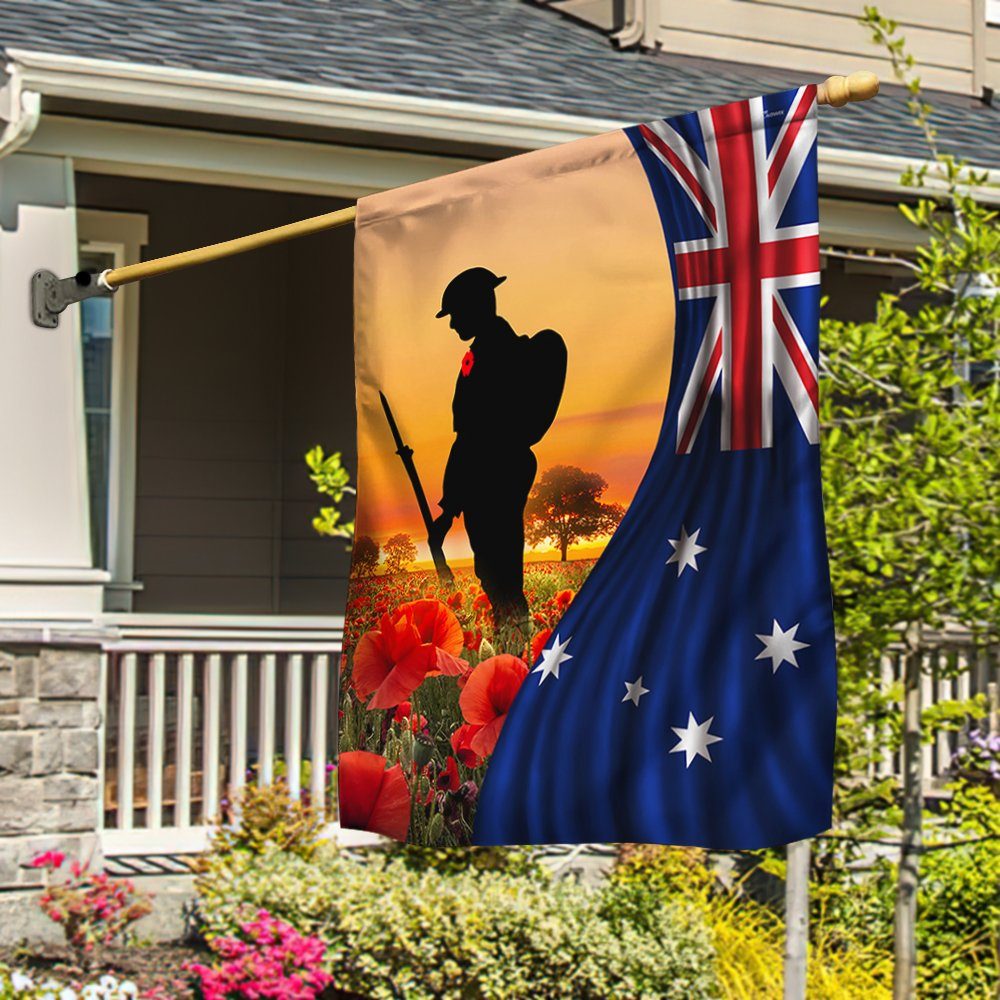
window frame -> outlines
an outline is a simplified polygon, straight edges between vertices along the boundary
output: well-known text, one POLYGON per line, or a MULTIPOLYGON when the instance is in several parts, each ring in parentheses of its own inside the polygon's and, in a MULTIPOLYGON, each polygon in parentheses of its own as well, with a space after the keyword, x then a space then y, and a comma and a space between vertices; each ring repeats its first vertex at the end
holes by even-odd
MULTIPOLYGON (((125 285, 116 292, 112 312, 111 408, 109 448, 107 527, 107 568, 111 579, 105 586, 105 611, 131 611, 133 593, 142 586, 133 579, 136 490, 139 317, 139 284, 125 285)), ((142 247, 148 242, 148 220, 146 214, 82 208, 77 209, 77 252, 107 253, 113 257, 115 268, 141 260, 142 247)))

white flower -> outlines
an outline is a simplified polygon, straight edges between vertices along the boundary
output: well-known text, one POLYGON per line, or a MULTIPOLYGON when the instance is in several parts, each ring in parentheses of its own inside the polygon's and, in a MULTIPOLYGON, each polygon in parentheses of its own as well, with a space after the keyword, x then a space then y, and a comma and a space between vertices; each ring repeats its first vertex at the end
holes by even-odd
POLYGON ((34 988, 34 982, 30 976, 24 973, 17 971, 12 971, 10 975, 10 985, 15 992, 21 992, 34 988))
POLYGON ((105 974, 100 978, 99 983, 100 987, 106 991, 112 990, 118 986, 118 982, 114 976, 109 974, 105 974))
POLYGON ((138 995, 138 988, 136 984, 129 980, 124 980, 118 986, 119 993, 122 998, 129 997, 136 998, 138 995))
POLYGON ((77 992, 69 987, 64 987, 60 992, 58 996, 60 1000, 78 1000, 78 996, 77 992))

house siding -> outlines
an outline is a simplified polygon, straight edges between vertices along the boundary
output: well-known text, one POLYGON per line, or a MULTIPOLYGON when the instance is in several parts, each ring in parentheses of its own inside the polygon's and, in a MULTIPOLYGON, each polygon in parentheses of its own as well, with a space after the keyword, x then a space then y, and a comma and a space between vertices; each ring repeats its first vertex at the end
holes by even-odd
POLYGON ((1000 26, 990 26, 986 30, 985 53, 986 64, 984 75, 984 84, 995 91, 1000 92, 1000 26))
MULTIPOLYGON (((797 69, 817 75, 850 72, 862 69, 877 71, 884 79, 892 79, 891 65, 871 42, 868 32, 857 23, 861 5, 853 2, 810 0, 701 0, 693 5, 661 0, 657 25, 654 29, 656 43, 668 52, 788 69, 797 69)), ((891 0, 878 4, 882 13, 897 20, 908 47, 919 63, 921 78, 926 87, 969 93, 973 90, 973 31, 976 15, 974 0, 891 0)), ((999 67, 998 43, 993 38, 990 72, 995 79, 999 67)))

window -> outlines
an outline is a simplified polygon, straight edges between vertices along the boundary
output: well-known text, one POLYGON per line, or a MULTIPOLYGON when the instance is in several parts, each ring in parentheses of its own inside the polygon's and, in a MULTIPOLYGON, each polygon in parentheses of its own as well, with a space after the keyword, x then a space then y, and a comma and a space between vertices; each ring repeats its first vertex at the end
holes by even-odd
POLYGON ((1000 26, 1000 0, 986 0, 986 20, 987 24, 1000 26))
MULTIPOLYGON (((112 298, 92 298, 81 303, 81 342, 92 557, 94 566, 108 570, 112 576, 105 595, 105 610, 129 611, 134 590, 132 553, 134 526, 136 391, 138 335, 138 287, 126 286, 112 298)), ((102 271, 139 260, 142 245, 147 241, 145 216, 82 209, 78 211, 79 269, 102 271)))
MULTIPOLYGON (((114 333, 114 303, 112 299, 94 298, 81 302, 81 331, 86 443, 87 455, 92 559, 96 567, 108 569, 109 482, 111 467, 112 382, 114 333)), ((84 244, 79 253, 79 268, 98 272, 117 266, 119 254, 84 244)))

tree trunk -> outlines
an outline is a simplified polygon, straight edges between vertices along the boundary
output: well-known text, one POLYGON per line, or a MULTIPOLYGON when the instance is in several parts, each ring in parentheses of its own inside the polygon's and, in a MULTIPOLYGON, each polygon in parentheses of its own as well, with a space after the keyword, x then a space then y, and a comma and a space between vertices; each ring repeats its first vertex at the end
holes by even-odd
POLYGON ((802 840, 788 844, 786 851, 785 916, 786 935, 784 961, 784 981, 783 1000, 806 1000, 807 976, 807 960, 809 925, 809 877, 811 844, 809 840, 802 840))
POLYGON ((561 552, 561 561, 566 563, 568 552, 568 538, 564 538, 560 540, 561 552))
POLYGON ((922 812, 923 808, 921 734, 921 656, 912 645, 905 658, 904 681, 903 786, 903 814, 902 839, 895 908, 895 957, 892 1000, 912 1000, 916 995, 916 927, 919 878, 919 857, 922 844, 922 812))

